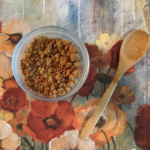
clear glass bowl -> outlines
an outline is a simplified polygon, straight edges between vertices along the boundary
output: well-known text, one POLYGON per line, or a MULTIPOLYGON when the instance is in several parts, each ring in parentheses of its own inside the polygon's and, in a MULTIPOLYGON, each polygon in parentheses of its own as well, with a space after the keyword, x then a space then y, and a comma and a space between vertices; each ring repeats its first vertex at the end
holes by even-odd
POLYGON ((53 101, 64 100, 69 97, 75 94, 82 86, 86 80, 89 70, 89 56, 87 50, 85 46, 80 39, 73 34, 67 30, 63 28, 54 26, 45 26, 47 27, 42 27, 34 30, 32 31, 22 38, 16 47, 14 53, 13 52, 12 65, 13 73, 16 80, 18 84, 27 94, 36 99, 46 101, 53 101), (55 98, 51 98, 46 96, 40 95, 35 92, 34 92, 28 88, 24 81, 24 77, 21 73, 20 64, 20 60, 22 59, 24 52, 25 49, 35 37, 41 36, 42 35, 52 38, 60 38, 65 39, 72 42, 79 50, 79 54, 81 58, 82 66, 81 65, 82 74, 77 84, 72 88, 70 92, 68 92, 64 95, 60 96, 59 95, 55 98))

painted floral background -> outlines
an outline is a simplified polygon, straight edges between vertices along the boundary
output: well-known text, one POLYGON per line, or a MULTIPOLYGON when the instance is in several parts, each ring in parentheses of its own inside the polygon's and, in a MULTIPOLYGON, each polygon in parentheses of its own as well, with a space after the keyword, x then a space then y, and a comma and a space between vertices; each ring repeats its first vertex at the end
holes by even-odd
POLYGON ((150 30, 149 21, 150 16, 149 13, 150 1, 148 0, 83 0, 0 0, 0 149, 9 150, 70 150, 74 149, 81 150, 146 150, 150 150, 150 104, 150 90, 149 74, 150 64, 149 58, 150 52, 149 50, 142 60, 127 71, 120 81, 113 94, 107 107, 87 140, 80 140, 79 135, 95 107, 98 102, 108 87, 112 80, 118 65, 118 60, 121 44, 128 33, 135 29, 140 29, 144 30, 149 34, 150 30), (86 81, 83 86, 76 94, 69 98, 58 102, 45 102, 34 99, 22 91, 14 79, 12 69, 12 57, 14 49, 21 38, 33 29, 48 25, 61 26, 66 28, 81 38, 87 48, 90 58, 90 70, 86 81))

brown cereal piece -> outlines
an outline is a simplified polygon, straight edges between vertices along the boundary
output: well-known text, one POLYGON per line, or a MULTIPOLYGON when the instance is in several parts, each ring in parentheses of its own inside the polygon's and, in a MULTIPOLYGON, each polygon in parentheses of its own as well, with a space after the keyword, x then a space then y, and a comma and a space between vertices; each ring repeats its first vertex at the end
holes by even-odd
POLYGON ((57 47, 59 44, 60 46, 62 42, 60 38, 57 38, 55 39, 57 47))
POLYGON ((65 65, 67 62, 68 58, 66 57, 60 57, 60 63, 61 65, 65 65))
POLYGON ((67 51, 69 48, 70 43, 66 43, 65 47, 65 51, 67 51))
POLYGON ((60 84, 62 82, 59 80, 58 79, 57 84, 60 84))
POLYGON ((63 76, 61 74, 57 74, 55 77, 56 80, 61 80, 63 76))
POLYGON ((59 88, 57 91, 59 95, 64 95, 66 92, 64 88, 59 88))
POLYGON ((51 58, 47 57, 46 58, 46 66, 52 66, 52 62, 51 58))
POLYGON ((62 47, 60 44, 57 48, 59 52, 61 52, 63 47, 62 47))
POLYGON ((55 60, 54 61, 58 63, 60 60, 59 58, 55 58, 55 60))
POLYGON ((51 67, 48 69, 48 73, 52 73, 53 72, 53 68, 51 67))
POLYGON ((45 87, 43 94, 43 95, 48 96, 48 91, 45 87))
POLYGON ((40 68, 39 66, 38 71, 40 74, 43 74, 44 68, 40 68))
POLYGON ((65 76, 68 77, 69 76, 71 71, 70 70, 69 68, 67 71, 66 69, 65 76))
POLYGON ((75 78, 77 78, 81 76, 81 71, 79 67, 78 67, 73 71, 72 75, 73 74, 75 78))
POLYGON ((54 90, 56 87, 54 83, 51 85, 51 90, 54 90))
POLYGON ((53 83, 54 81, 52 77, 50 76, 47 78, 48 82, 53 83))
POLYGON ((65 50, 62 50, 61 53, 62 56, 65 56, 65 50))
POLYGON ((72 89, 70 87, 66 87, 65 90, 67 92, 68 92, 72 89))
POLYGON ((31 71, 28 75, 28 77, 30 77, 34 75, 34 71, 31 71))
POLYGON ((69 68, 73 65, 72 64, 71 62, 67 62, 66 66, 65 67, 65 68, 69 68))
POLYGON ((72 72, 77 68, 74 66, 72 66, 70 69, 71 73, 72 72))
POLYGON ((70 52, 67 52, 66 55, 68 58, 70 56, 70 52))
POLYGON ((71 80, 70 79, 67 83, 67 86, 72 88, 73 86, 74 88, 74 82, 71 80))
POLYGON ((68 50, 70 51, 68 52, 73 53, 78 53, 80 51, 75 47, 72 48, 68 50))
POLYGON ((52 61, 56 60, 55 59, 54 55, 52 55, 51 58, 52 61))
POLYGON ((55 56, 55 58, 60 58, 60 54, 58 53, 56 53, 55 56))
POLYGON ((50 43, 46 48, 44 52, 44 54, 47 54, 52 53, 52 43, 50 43))
POLYGON ((69 76, 69 80, 75 81, 74 80, 74 78, 73 74, 70 74, 69 76))
POLYGON ((70 53, 70 60, 73 62, 80 60, 80 58, 78 54, 76 53, 70 53))
POLYGON ((66 84, 64 83, 60 83, 59 87, 66 87, 66 84))
POLYGON ((69 50, 73 49, 74 47, 75 46, 71 43, 69 46, 69 50))
POLYGON ((43 81, 43 86, 45 89, 48 85, 48 82, 46 81, 44 83, 43 81))
POLYGON ((57 94, 57 90, 55 88, 52 92, 53 94, 57 94))
POLYGON ((64 83, 65 82, 65 78, 62 78, 61 81, 61 83, 64 83))
POLYGON ((75 62, 73 63, 75 67, 80 67, 81 66, 81 62, 75 62))
POLYGON ((49 92, 49 96, 52 98, 55 98, 56 96, 56 94, 51 92, 49 92))
POLYGON ((54 65, 56 67, 58 64, 57 60, 56 62, 55 60, 53 63, 53 67, 54 65))

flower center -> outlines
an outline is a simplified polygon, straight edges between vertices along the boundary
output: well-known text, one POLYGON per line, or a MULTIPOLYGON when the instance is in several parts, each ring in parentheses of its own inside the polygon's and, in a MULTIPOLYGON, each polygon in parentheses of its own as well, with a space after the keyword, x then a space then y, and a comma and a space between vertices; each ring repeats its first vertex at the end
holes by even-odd
POLYGON ((45 123, 46 129, 51 128, 55 130, 57 129, 58 125, 62 124, 61 123, 61 120, 57 118, 57 116, 58 115, 55 114, 51 115, 51 116, 44 119, 43 121, 44 125, 45 123))
POLYGON ((9 104, 7 105, 11 105, 15 106, 19 104, 19 103, 18 99, 16 99, 12 97, 10 98, 9 98, 5 101, 9 104))
POLYGON ((12 34, 5 34, 9 36, 9 39, 6 41, 9 41, 10 40, 14 45, 18 43, 21 39, 22 37, 22 33, 16 33, 12 34))
POLYGON ((120 97, 118 98, 124 98, 126 97, 122 94, 118 96, 120 97))
POLYGON ((103 117, 102 115, 96 125, 96 127, 102 128, 102 126, 104 126, 106 122, 106 121, 103 117))

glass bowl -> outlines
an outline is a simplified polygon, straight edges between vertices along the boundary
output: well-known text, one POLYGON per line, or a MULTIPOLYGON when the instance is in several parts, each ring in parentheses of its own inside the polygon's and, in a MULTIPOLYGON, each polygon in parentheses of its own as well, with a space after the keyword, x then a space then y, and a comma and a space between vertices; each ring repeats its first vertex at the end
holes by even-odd
POLYGON ((38 28, 32 31, 23 37, 17 45, 13 54, 12 63, 12 67, 14 76, 18 84, 23 91, 32 97, 39 100, 48 101, 55 101, 64 100, 69 97, 70 97, 76 93, 82 86, 86 80, 89 70, 89 57, 88 52, 85 46, 80 39, 73 34, 67 30, 61 27, 51 26, 48 26, 44 27, 38 28), (42 35, 52 38, 60 38, 65 39, 72 42, 79 50, 79 54, 81 59, 82 64, 81 68, 82 74, 78 81, 78 83, 68 92, 64 95, 60 96, 59 95, 55 98, 49 98, 51 97, 41 95, 29 89, 27 85, 25 84, 24 77, 21 73, 20 64, 20 62, 23 56, 25 48, 26 48, 35 37, 41 36, 42 35))

